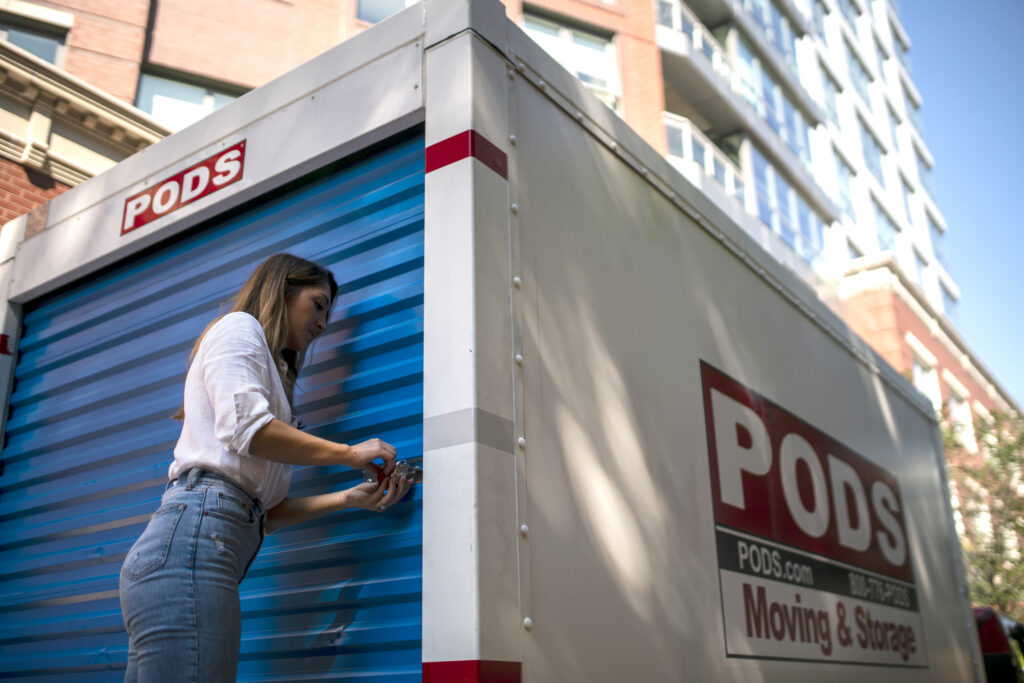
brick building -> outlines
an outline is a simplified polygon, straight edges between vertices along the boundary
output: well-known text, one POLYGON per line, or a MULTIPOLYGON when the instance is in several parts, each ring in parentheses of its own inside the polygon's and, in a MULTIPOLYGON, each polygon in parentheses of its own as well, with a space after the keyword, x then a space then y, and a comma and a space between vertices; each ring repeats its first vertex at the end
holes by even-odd
POLYGON ((166 135, 168 131, 126 102, 111 95, 95 83, 94 74, 85 68, 78 78, 59 66, 69 60, 77 64, 78 54, 68 46, 68 39, 84 22, 75 23, 76 15, 50 7, 10 0, 0 5, 0 57, 0 218, 4 223, 41 205, 54 196, 96 174, 166 135))
MULTIPOLYGON (((930 184, 929 171, 934 162, 919 125, 921 99, 909 66, 910 39, 891 0, 506 0, 507 14, 785 265, 802 275, 859 333, 969 435, 973 418, 1019 407, 959 334, 953 321, 959 291, 941 253, 946 225, 930 184)), ((2 49, 92 99, 92 109, 54 104, 39 106, 82 138, 73 146, 78 163, 62 163, 56 138, 2 153, 6 217, 24 211, 165 134, 181 128, 409 4, 410 0, 223 0, 213 3, 196 0, 4 0, 0 5, 0 25, 12 45, 2 49), (49 149, 49 162, 27 151, 49 149)), ((25 131, 34 114, 24 108, 34 90, 21 88, 18 107, 5 101, 5 112, 22 111, 25 131)), ((13 78, 0 85, 10 97, 13 78)))

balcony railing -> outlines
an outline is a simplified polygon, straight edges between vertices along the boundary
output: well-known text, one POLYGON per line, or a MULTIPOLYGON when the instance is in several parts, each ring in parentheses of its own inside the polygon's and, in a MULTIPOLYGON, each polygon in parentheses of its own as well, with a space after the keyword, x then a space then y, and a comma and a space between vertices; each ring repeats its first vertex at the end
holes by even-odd
POLYGON ((745 184, 742 172, 738 166, 694 126, 689 119, 665 111, 663 119, 669 144, 668 159, 687 176, 687 166, 698 169, 705 176, 719 184, 729 196, 735 197, 745 209, 745 184))
POLYGON ((658 23, 663 26, 686 35, 690 40, 695 51, 702 53, 710 62, 714 70, 730 83, 735 69, 732 59, 710 32, 686 6, 677 0, 658 0, 658 23))

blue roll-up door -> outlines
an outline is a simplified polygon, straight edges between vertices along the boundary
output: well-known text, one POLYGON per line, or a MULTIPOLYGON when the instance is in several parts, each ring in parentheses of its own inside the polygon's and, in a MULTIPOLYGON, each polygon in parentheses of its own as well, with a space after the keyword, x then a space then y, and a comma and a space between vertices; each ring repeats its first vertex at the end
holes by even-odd
MULTIPOLYGON (((188 353, 205 324, 230 307, 227 303, 260 260, 282 250, 313 259, 332 269, 341 287, 329 327, 312 348, 296 389, 296 410, 313 434, 350 444, 376 435, 396 445, 401 458, 422 454, 423 140, 420 136, 393 143, 344 167, 320 174, 278 196, 108 270, 80 284, 26 306, 0 478, 0 677, 59 681, 118 680, 123 674, 127 644, 117 596, 120 563, 158 504, 181 425, 168 418, 180 406, 188 353)), ((242 586, 243 630, 239 681, 333 678, 396 681, 419 680, 421 663, 421 497, 417 486, 407 500, 386 514, 348 511, 270 535, 242 586)), ((307 495, 354 486, 360 473, 339 468, 296 468, 291 494, 307 495)))

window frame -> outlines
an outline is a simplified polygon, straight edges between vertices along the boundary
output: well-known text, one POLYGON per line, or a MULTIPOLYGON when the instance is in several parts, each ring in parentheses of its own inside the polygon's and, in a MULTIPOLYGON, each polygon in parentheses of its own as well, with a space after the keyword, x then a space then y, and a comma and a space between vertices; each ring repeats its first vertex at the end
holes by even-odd
POLYGON ((419 0, 397 0, 397 2, 402 4, 403 6, 375 20, 364 18, 361 14, 361 9, 364 2, 373 2, 376 0, 356 0, 354 9, 356 19, 361 22, 372 25, 381 22, 416 3, 419 0))
MULTIPOLYGON (((144 66, 140 71, 136 93, 133 104, 163 125, 175 132, 184 129, 245 94, 248 89, 228 84, 219 84, 203 77, 144 66), (172 121, 156 113, 156 106, 152 111, 144 106, 143 102, 145 83, 147 79, 165 82, 203 92, 200 108, 202 115, 195 118, 189 117, 184 123, 172 121), (216 98, 230 98, 218 105, 216 98)), ((186 100, 177 99, 177 101, 189 104, 186 100)), ((152 93, 153 98, 160 93, 152 93)), ((164 96, 173 100, 177 98, 164 96)))
POLYGON ((572 74, 585 87, 607 106, 621 116, 623 112, 623 93, 621 67, 615 33, 605 34, 592 28, 543 13, 524 11, 522 29, 564 68, 572 74), (560 47, 566 44, 584 45, 574 39, 574 34, 603 43, 606 62, 605 66, 613 67, 612 73, 604 75, 614 77, 610 80, 600 78, 599 74, 582 71, 570 60, 566 63, 544 46, 544 40, 537 40, 531 32, 537 30, 527 26, 528 21, 541 26, 546 25, 554 29, 555 35, 548 34, 550 38, 559 41, 556 45, 560 47), (581 74, 605 81, 605 86, 586 81, 581 74))
POLYGON ((0 10, 0 38, 38 58, 58 68, 63 68, 66 59, 67 49, 67 40, 71 27, 70 22, 66 25, 46 21, 40 18, 28 16, 5 8, 0 10), (12 29, 41 38, 51 39, 56 42, 53 61, 39 55, 32 51, 9 40, 9 33, 12 29))

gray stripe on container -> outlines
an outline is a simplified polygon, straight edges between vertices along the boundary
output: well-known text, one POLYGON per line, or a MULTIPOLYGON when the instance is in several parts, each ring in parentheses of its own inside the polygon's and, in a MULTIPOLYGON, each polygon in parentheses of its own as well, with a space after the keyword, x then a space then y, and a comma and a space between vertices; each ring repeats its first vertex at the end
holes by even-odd
POLYGON ((428 451, 469 443, 477 443, 510 453, 514 453, 514 424, 512 420, 478 408, 468 408, 425 418, 423 425, 423 450, 428 451))

